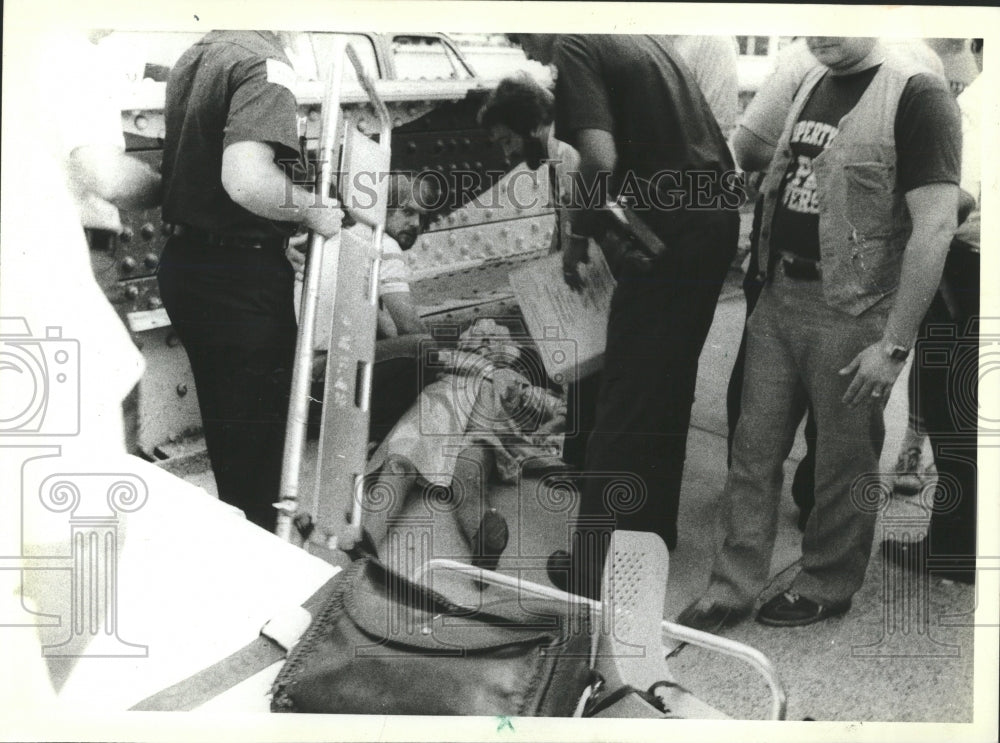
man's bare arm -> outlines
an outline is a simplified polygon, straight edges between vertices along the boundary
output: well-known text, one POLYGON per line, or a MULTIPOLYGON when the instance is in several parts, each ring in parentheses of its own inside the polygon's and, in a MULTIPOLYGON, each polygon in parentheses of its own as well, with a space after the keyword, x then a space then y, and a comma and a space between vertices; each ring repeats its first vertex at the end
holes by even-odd
POLYGON ((898 289, 884 331, 883 339, 862 351, 840 374, 856 373, 843 400, 849 404, 858 405, 867 397, 887 395, 904 364, 889 359, 886 348, 896 345, 911 348, 916 338, 920 324, 939 286, 949 247, 957 226, 959 188, 953 184, 940 183, 927 185, 908 192, 905 197, 913 228, 904 253, 898 289))
POLYGON ((86 145, 75 148, 70 154, 69 161, 70 176, 82 193, 95 195, 119 208, 128 210, 153 207, 161 202, 161 176, 143 162, 128 155, 117 145, 86 145))
POLYGON ((232 200, 254 214, 267 219, 299 223, 325 237, 332 237, 339 232, 343 213, 333 200, 320 200, 318 196, 293 183, 274 161, 275 151, 266 143, 245 141, 227 146, 223 153, 221 178, 223 187, 232 200))
POLYGON ((744 126, 739 126, 733 135, 732 146, 738 165, 744 170, 748 172, 764 171, 768 168, 775 152, 775 145, 769 143, 758 136, 744 126))
POLYGON ((417 309, 412 300, 412 296, 409 292, 401 291, 382 295, 381 299, 384 307, 391 317, 399 335, 422 334, 427 334, 429 330, 418 313, 417 309))

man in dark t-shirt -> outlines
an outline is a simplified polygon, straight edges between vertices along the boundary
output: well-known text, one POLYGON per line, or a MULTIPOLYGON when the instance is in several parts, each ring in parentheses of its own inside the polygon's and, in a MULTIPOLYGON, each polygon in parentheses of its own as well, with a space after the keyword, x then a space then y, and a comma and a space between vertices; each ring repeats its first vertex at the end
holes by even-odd
POLYGON ((921 320, 936 289, 956 220, 961 140, 957 108, 942 81, 906 63, 886 57, 873 38, 812 37, 807 46, 822 66, 810 71, 799 88, 764 184, 758 267, 768 279, 747 326, 748 342, 741 414, 734 436, 731 465, 723 500, 726 537, 716 555, 707 594, 680 613, 678 622, 707 631, 735 624, 749 614, 768 579, 785 461, 806 406, 814 412, 817 429, 815 503, 803 533, 801 567, 788 590, 771 598, 758 610, 757 621, 775 627, 803 626, 845 613, 863 582, 871 550, 878 504, 878 463, 884 434, 883 407, 914 341, 921 320))
POLYGON ((285 256, 286 238, 301 226, 329 237, 339 232, 342 211, 291 182, 286 172, 299 158, 297 107, 291 87, 296 77, 276 33, 269 31, 212 31, 183 54, 169 75, 165 105, 166 132, 162 171, 164 184, 163 217, 173 227, 157 273, 165 310, 190 359, 203 421, 206 444, 221 499, 242 509, 249 520, 269 530, 275 527, 287 406, 296 337, 293 297, 294 273, 285 256))
POLYGON ((607 328, 607 340, 594 429, 587 446, 579 520, 573 532, 570 576, 574 592, 598 596, 606 532, 614 527, 659 533, 671 550, 676 545, 678 501, 699 356, 712 319, 723 280, 736 249, 742 192, 732 180, 734 165, 719 126, 685 63, 676 55, 669 40, 647 35, 560 35, 532 34, 515 36, 529 57, 558 68, 555 95, 555 137, 572 145, 580 154, 579 172, 571 180, 570 230, 563 235, 563 266, 567 285, 580 286, 579 262, 586 260, 589 238, 600 233, 602 213, 587 196, 596 192, 628 204, 667 249, 647 266, 624 266, 618 276, 607 328))

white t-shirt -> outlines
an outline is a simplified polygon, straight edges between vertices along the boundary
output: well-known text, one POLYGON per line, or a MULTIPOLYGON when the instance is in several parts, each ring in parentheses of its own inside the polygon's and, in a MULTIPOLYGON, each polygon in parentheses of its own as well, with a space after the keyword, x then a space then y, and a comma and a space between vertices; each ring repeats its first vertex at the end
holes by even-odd
POLYGON ((675 35, 668 38, 690 69, 699 88, 709 105, 723 133, 727 137, 736 124, 738 116, 738 46, 736 38, 732 36, 675 35))

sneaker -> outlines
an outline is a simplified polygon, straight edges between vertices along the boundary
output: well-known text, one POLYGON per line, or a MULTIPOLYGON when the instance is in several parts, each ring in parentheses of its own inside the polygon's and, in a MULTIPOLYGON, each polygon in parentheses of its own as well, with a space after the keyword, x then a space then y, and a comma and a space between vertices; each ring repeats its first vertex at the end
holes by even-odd
POLYGON ((793 591, 787 591, 774 597, 763 605, 759 611, 756 618, 759 623, 769 626, 778 627, 791 627, 804 626, 846 613, 852 605, 850 600, 838 604, 828 605, 820 604, 800 595, 793 591))
POLYGON ((921 492, 925 481, 921 466, 921 449, 911 446, 899 454, 894 472, 893 493, 902 496, 913 496, 921 492))

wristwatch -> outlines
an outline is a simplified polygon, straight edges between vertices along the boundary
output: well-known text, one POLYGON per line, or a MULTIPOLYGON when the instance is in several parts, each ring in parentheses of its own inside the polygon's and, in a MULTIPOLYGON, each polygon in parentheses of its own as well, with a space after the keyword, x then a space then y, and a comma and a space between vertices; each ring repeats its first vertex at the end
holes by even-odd
POLYGON ((902 363, 906 361, 910 353, 910 349, 906 347, 887 342, 883 344, 883 349, 888 357, 895 362, 902 363))

